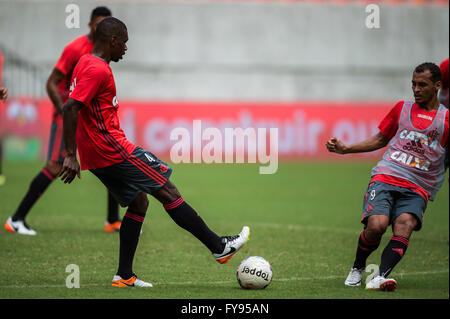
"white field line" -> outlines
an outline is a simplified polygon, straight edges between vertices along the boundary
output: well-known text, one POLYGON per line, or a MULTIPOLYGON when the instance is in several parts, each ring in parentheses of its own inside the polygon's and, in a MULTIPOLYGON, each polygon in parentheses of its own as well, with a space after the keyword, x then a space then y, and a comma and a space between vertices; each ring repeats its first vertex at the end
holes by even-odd
MULTIPOLYGON (((184 285, 196 285, 200 284, 205 285, 217 285, 234 283, 236 280, 225 280, 227 281, 222 281, 196 282, 192 281, 180 282, 151 282, 155 286, 168 286, 175 285, 173 286, 184 285)), ((309 281, 326 280, 345 279, 347 275, 330 275, 332 276, 312 277, 302 277, 280 278, 274 278, 273 280, 274 282, 278 281, 282 282, 295 281, 309 281)), ((12 285, 0 286, 0 289, 21 289, 44 288, 66 288, 66 286, 62 284, 63 285, 12 285)), ((414 276, 431 275, 435 275, 449 273, 449 269, 445 269, 443 270, 426 271, 420 272, 401 273, 397 273, 392 277, 414 276)), ((80 286, 81 288, 86 287, 108 287, 111 285, 109 283, 101 284, 85 284, 81 283, 80 286)))
MULTIPOLYGON (((261 227, 262 228, 271 228, 287 230, 294 231, 307 231, 318 232, 335 233, 347 235, 352 235, 359 236, 362 230, 362 226, 356 230, 354 229, 339 227, 315 226, 292 224, 288 224, 266 223, 252 223, 248 225, 252 228, 253 225, 255 228, 261 227)), ((423 240, 437 242, 447 242, 449 238, 442 238, 426 237, 419 232, 416 234, 415 232, 412 236, 412 240, 423 240)), ((389 234, 385 234, 385 237, 390 236, 389 234)))
POLYGON ((347 228, 332 227, 322 226, 311 226, 305 225, 287 224, 265 223, 252 223, 248 226, 262 227, 271 228, 284 229, 296 231, 306 230, 313 231, 326 232, 339 233, 351 235, 358 235, 361 233, 362 225, 360 230, 354 230, 347 228))

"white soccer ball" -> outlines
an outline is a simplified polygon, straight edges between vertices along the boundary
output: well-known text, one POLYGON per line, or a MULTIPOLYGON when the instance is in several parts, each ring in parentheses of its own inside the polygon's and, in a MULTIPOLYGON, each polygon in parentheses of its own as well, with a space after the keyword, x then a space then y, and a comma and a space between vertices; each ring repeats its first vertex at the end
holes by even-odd
POLYGON ((267 287, 271 282, 273 273, 272 268, 269 262, 262 257, 258 256, 250 256, 243 260, 238 267, 236 273, 238 282, 242 288, 247 289, 263 289, 267 287))

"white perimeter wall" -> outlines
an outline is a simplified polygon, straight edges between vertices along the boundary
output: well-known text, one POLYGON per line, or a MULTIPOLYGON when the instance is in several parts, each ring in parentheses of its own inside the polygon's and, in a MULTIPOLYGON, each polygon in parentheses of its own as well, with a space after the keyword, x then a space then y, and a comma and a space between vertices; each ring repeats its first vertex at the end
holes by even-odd
POLYGON ((120 98, 215 100, 263 100, 282 101, 315 100, 397 100, 410 97, 410 80, 413 67, 424 61, 439 62, 449 54, 449 7, 381 6, 380 29, 368 29, 365 25, 366 14, 364 5, 341 6, 336 5, 253 3, 200 3, 133 1, 109 1, 104 2, 84 1, 38 1, 0 0, 0 43, 42 67, 45 74, 49 73, 65 45, 75 37, 87 32, 87 25, 91 11, 95 6, 107 4, 115 16, 127 23, 129 34, 128 51, 121 63, 112 63, 120 98), (81 29, 68 29, 65 25, 66 15, 65 8, 68 3, 77 3, 81 10, 81 29))

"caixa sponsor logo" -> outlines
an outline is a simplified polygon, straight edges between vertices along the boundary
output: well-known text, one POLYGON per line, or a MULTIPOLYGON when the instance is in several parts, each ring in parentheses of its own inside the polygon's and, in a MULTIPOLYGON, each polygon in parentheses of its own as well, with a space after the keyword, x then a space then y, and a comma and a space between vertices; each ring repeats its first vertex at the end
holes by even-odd
POLYGON ((262 278, 266 281, 268 281, 269 275, 268 273, 261 271, 263 270, 258 270, 255 268, 250 269, 249 267, 244 267, 241 272, 242 273, 247 273, 251 275, 254 275, 262 278))
POLYGON ((394 151, 390 156, 391 159, 397 162, 424 171, 429 171, 429 170, 431 163, 427 160, 420 158, 414 156, 403 152, 398 151, 394 151))

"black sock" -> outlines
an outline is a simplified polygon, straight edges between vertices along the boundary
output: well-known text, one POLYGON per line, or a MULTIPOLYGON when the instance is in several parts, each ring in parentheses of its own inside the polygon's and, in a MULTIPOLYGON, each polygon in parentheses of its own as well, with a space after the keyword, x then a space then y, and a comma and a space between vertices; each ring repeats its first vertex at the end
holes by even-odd
POLYGON ((208 228, 208 227, 202 219, 194 209, 184 201, 182 197, 177 199, 177 200, 170 204, 164 205, 165 209, 169 215, 175 222, 179 226, 188 231, 198 239, 213 253, 221 253, 225 247, 220 237, 208 228))
POLYGON ((29 212, 31 208, 42 194, 47 188, 50 183, 54 180, 54 176, 51 175, 47 170, 43 169, 32 181, 30 185, 29 189, 12 218, 13 221, 24 220, 26 216, 29 212))
POLYGON ((372 243, 367 241, 365 238, 364 230, 363 230, 360 235, 358 242, 358 248, 357 246, 356 256, 353 267, 359 269, 365 268, 366 264, 366 261, 370 254, 377 249, 380 243, 381 242, 372 243))
POLYGON ((109 191, 108 192, 108 210, 107 219, 108 223, 113 223, 120 220, 119 215, 119 204, 109 191))
POLYGON ((407 249, 409 242, 407 238, 399 236, 393 236, 388 244, 384 250, 381 257, 381 263, 379 268, 379 272, 381 276, 386 277, 388 276, 395 266, 403 257, 407 249))
POLYGON ((133 212, 127 210, 122 221, 119 234, 120 234, 119 262, 119 266, 118 268, 117 275, 121 276, 124 279, 129 279, 133 274, 132 267, 135 253, 138 243, 141 229, 143 221, 144 221, 145 213, 133 212))

